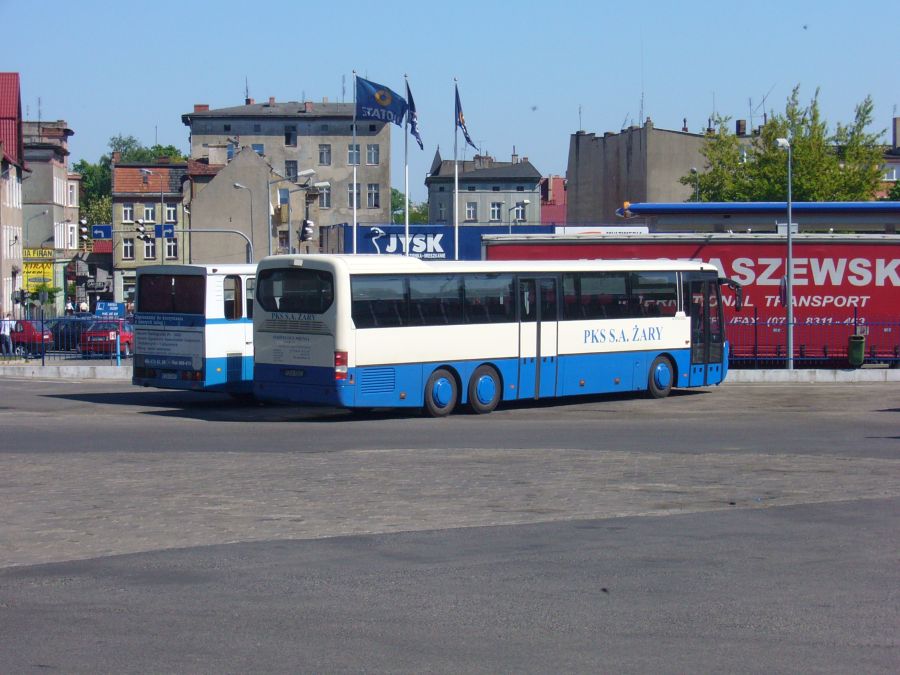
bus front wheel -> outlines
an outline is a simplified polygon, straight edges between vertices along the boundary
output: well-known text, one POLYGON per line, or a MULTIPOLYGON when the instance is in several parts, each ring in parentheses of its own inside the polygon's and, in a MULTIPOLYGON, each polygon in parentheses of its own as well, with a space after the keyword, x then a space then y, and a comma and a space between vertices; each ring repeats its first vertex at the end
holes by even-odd
POLYGON ((450 414, 455 407, 458 399, 458 389, 456 381, 453 375, 445 369, 437 369, 430 376, 425 387, 424 406, 427 413, 433 417, 442 417, 450 414))
POLYGON ((502 392, 499 375, 493 367, 488 365, 481 365, 474 372, 469 382, 468 391, 469 406, 474 413, 481 414, 491 413, 500 402, 502 392))
POLYGON ((672 363, 669 359, 663 356, 659 356, 653 362, 651 366, 648 378, 648 394, 653 398, 662 398, 667 397, 672 389, 675 373, 672 363))

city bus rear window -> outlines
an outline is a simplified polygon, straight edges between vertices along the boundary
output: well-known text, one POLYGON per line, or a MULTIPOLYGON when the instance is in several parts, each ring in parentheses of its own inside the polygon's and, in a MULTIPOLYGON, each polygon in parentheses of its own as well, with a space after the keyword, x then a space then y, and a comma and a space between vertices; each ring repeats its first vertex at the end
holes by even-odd
POLYGON ((139 277, 138 281, 136 311, 177 314, 205 314, 205 277, 198 275, 144 274, 139 277))
POLYGON ((320 270, 289 268, 263 269, 258 275, 256 282, 257 299, 263 309, 270 312, 276 311, 312 314, 322 314, 332 305, 334 297, 334 283, 332 273, 320 270))

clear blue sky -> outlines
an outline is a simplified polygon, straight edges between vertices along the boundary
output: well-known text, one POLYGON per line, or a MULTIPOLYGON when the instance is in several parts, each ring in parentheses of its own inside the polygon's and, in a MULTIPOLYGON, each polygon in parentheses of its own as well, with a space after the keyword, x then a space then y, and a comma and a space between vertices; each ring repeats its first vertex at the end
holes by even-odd
MULTIPOLYGON (((875 130, 888 129, 900 102, 900 59, 892 33, 900 23, 900 4, 895 0, 850 3, 833 0, 738 3, 699 2, 514 1, 396 2, 236 1, 131 3, 0 0, 4 53, 0 69, 21 73, 23 109, 27 119, 42 119, 66 119, 73 131, 71 160, 97 161, 114 134, 133 135, 145 145, 172 144, 188 152, 188 131, 180 117, 200 102, 214 108, 241 105, 246 77, 254 99, 309 100, 352 101, 351 70, 403 93, 403 73, 408 74, 417 105, 425 150, 410 146, 410 193, 415 202, 425 200, 424 178, 438 144, 445 159, 453 155, 453 78, 457 77, 469 131, 482 150, 507 161, 514 147, 544 174, 565 174, 569 136, 580 128, 600 134, 639 122, 641 106, 657 127, 680 129, 685 117, 692 132, 700 130, 713 112, 747 120, 768 93, 766 108, 781 111, 793 85, 800 84, 803 102, 819 87, 821 108, 831 126, 852 120, 854 106, 871 93, 875 103, 875 130)), ((403 188, 403 134, 394 127, 392 186, 403 188)))

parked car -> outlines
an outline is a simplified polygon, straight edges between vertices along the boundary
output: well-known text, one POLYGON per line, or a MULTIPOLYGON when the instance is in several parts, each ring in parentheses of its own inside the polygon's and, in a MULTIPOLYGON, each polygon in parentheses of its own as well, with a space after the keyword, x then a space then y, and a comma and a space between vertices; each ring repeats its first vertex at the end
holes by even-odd
POLYGON ((53 336, 50 330, 45 327, 42 332, 40 322, 28 320, 19 320, 14 322, 11 328, 10 335, 14 354, 21 356, 37 355, 53 347, 53 336))
POLYGON ((134 345, 134 335, 132 325, 124 320, 107 319, 105 320, 98 320, 88 326, 80 337, 79 350, 84 358, 97 354, 108 355, 115 355, 115 347, 117 334, 119 341, 119 353, 127 358, 133 353, 134 345))
POLYGON ((81 340, 82 334, 98 319, 95 315, 86 312, 84 313, 77 313, 54 320, 51 328, 53 335, 54 343, 57 349, 64 350, 78 350, 81 340))

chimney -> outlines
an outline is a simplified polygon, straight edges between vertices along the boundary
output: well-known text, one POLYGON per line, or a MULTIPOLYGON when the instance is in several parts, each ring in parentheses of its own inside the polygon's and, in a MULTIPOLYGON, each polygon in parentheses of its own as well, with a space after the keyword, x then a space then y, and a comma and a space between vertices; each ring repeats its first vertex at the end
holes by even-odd
POLYGON ((513 150, 511 158, 511 163, 513 164, 517 164, 519 160, 518 155, 517 155, 515 146, 513 146, 513 150))
POLYGON ((893 117, 893 148, 895 151, 900 150, 900 117, 893 117))
POLYGON ((245 105, 251 105, 255 104, 255 100, 252 98, 248 97, 246 98, 245 99, 245 105))
POLYGON ((268 104, 270 107, 275 105, 275 98, 274 96, 270 96, 268 100, 268 104))
POLYGON ((738 119, 736 122, 736 134, 738 137, 742 137, 746 136, 746 120, 738 119))
POLYGON ((327 97, 323 97, 322 103, 325 104, 329 103, 328 102, 328 97, 326 96, 327 97))
POLYGON ((194 111, 195 113, 200 112, 205 112, 209 111, 209 104, 194 104, 194 111))
POLYGON ((524 163, 528 162, 528 158, 529 157, 525 156, 522 158, 522 162, 524 163))
POLYGON ((313 103, 310 101, 305 101, 304 104, 304 112, 308 113, 312 113, 313 111, 313 103))
POLYGON ((690 130, 688 128, 687 119, 683 117, 683 126, 681 130, 682 132, 686 133, 690 130))
POLYGON ((117 164, 121 162, 121 152, 117 151, 114 151, 112 155, 112 164, 117 164))

